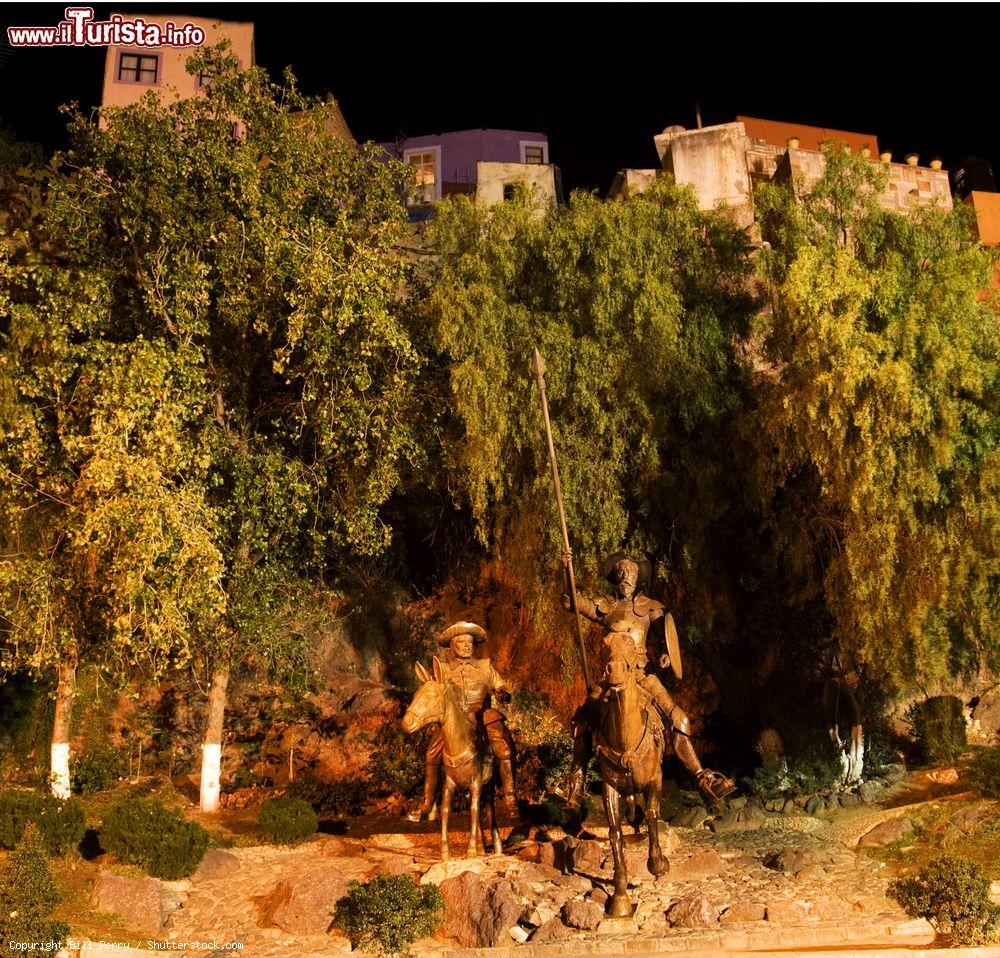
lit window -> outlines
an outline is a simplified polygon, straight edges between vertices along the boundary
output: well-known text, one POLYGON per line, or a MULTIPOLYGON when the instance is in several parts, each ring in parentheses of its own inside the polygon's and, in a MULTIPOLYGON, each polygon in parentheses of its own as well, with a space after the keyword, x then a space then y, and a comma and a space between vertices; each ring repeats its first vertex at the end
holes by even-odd
POLYGON ((524 146, 524 163, 529 164, 540 165, 544 164, 544 148, 541 146, 524 146))
POLYGON ((196 75, 196 88, 201 89, 207 88, 211 84, 212 73, 209 71, 199 71, 196 75))
POLYGON ((427 151, 425 152, 415 152, 408 154, 406 161, 414 171, 414 180, 416 188, 416 202, 425 203, 433 201, 436 197, 437 171, 437 151, 427 151))
POLYGON ((118 77, 118 82, 140 83, 154 86, 158 81, 158 72, 159 58, 155 55, 129 54, 122 54, 119 62, 118 77))

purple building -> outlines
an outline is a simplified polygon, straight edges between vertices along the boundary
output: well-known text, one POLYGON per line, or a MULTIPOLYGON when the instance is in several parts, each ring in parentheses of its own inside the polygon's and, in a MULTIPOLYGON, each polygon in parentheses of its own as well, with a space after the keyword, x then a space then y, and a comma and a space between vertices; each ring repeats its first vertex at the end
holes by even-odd
POLYGON ((477 181, 477 163, 486 162, 547 165, 549 161, 547 137, 542 133, 493 129, 478 129, 412 137, 380 145, 391 155, 414 167, 416 185, 423 202, 432 202, 454 193, 475 193, 477 181))

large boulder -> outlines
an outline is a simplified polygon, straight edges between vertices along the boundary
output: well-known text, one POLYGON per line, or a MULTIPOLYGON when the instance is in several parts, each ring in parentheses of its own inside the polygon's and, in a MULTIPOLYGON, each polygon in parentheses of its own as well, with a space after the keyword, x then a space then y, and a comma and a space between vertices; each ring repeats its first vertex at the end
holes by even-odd
POLYGON ((566 925, 572 928, 587 930, 596 929, 604 915, 604 909, 592 901, 573 900, 564 904, 562 910, 562 918, 566 925))
POLYGON ((511 930, 521 914, 523 906, 514 893, 511 883, 505 879, 488 880, 473 872, 465 872, 442 882, 439 887, 445 903, 445 919, 442 929, 445 934, 455 939, 465 948, 492 947, 509 939, 511 930))
POLYGON ((764 862, 765 867, 785 873, 795 874, 811 866, 823 866, 833 863, 830 856, 811 849, 791 847, 786 847, 765 857, 764 862))
POLYGON ((164 919, 161 882, 154 878, 121 876, 103 869, 98 875, 91 894, 91 904, 98 910, 118 915, 124 920, 125 927, 130 931, 153 935, 161 933, 164 919))
POLYGON ((874 847, 892 844, 913 831, 913 824, 909 816, 900 816, 888 820, 876 826, 863 835, 862 835, 857 844, 862 847, 874 847))
POLYGON ((683 860, 671 860, 671 866, 667 876, 668 880, 672 882, 692 881, 718 877, 726 871, 728 865, 712 848, 696 852, 683 860))
POLYGON ((697 928, 710 927, 718 923, 719 913, 715 906, 705 897, 696 893, 692 893, 677 901, 668 909, 666 916, 672 926, 680 928, 697 928))
POLYGON ((241 865, 240 859, 230 852, 215 848, 207 850, 193 878, 198 882, 215 880, 228 877, 240 869, 241 865))
POLYGON ((275 927, 293 935, 321 935, 328 931, 332 923, 331 915, 338 900, 348 893, 348 879, 340 872, 328 871, 280 881, 268 896, 259 901, 261 927, 275 927))

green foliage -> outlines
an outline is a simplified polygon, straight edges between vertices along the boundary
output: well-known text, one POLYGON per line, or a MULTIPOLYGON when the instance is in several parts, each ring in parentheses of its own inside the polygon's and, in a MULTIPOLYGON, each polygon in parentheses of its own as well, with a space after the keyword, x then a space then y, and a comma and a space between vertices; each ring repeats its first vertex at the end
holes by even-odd
POLYGON ((354 949, 370 950, 379 956, 394 956, 405 953, 413 941, 431 934, 442 920, 444 908, 444 900, 437 886, 432 884, 417 885, 409 875, 380 875, 366 883, 350 882, 348 895, 337 902, 334 916, 336 925, 347 935, 354 949))
POLYGON ((381 727, 376 735, 366 771, 375 795, 400 795, 410 798, 419 793, 422 787, 425 767, 424 752, 417 744, 412 736, 407 736, 394 722, 381 727))
MULTIPOLYGON (((425 308, 435 342, 447 370, 450 420, 445 425, 443 457, 449 487, 472 512, 480 540, 498 554, 532 552, 525 561, 536 578, 541 564, 532 556, 558 554, 547 453, 541 440, 537 389, 529 370, 533 346, 538 345, 548 366, 547 386, 567 512, 581 566, 590 568, 625 541, 635 548, 668 550, 675 534, 693 564, 701 556, 706 523, 716 515, 732 469, 718 457, 728 416, 738 405, 745 374, 735 352, 736 340, 746 329, 753 302, 746 292, 748 249, 745 234, 725 218, 700 212, 691 192, 661 181, 647 192, 622 203, 603 203, 591 195, 573 194, 568 205, 545 212, 526 194, 487 210, 460 196, 440 204, 429 238, 441 258, 425 308)), ((681 566, 679 548, 666 559, 681 566)))
POLYGON ((168 880, 180 879, 194 873, 209 844, 209 833, 197 823, 186 821, 180 812, 167 808, 158 798, 128 797, 112 806, 105 815, 100 835, 101 845, 123 862, 140 866, 156 877, 168 880))
POLYGON ((114 788, 126 774, 123 758, 118 750, 108 746, 96 746, 88 749, 76 757, 71 769, 71 781, 73 792, 81 794, 90 794, 114 788))
POLYGON ((317 829, 317 819, 316 814, 308 802, 299 798, 269 798, 263 802, 259 816, 259 824, 270 841, 280 843, 294 843, 302 841, 314 835, 317 829))
POLYGON ((368 799, 370 788, 369 783, 359 778, 342 779, 331 782, 322 781, 312 773, 304 772, 291 783, 286 790, 286 797, 304 800, 313 810, 317 816, 339 818, 351 815, 361 815, 368 799))
POLYGON ((565 786, 572 761, 573 743, 569 733, 550 707, 546 697, 526 690, 518 690, 507 710, 508 723, 518 747, 517 785, 524 798, 539 798, 555 788, 565 786))
POLYGON ((794 749, 784 762, 768 763, 759 766, 747 781, 747 785, 752 795, 764 798, 793 794, 804 795, 827 790, 838 784, 842 773, 839 761, 829 741, 818 740, 804 742, 794 749))
POLYGON ((18 844, 29 827, 35 826, 45 842, 51 854, 62 855, 76 847, 83 837, 86 827, 83 807, 77 799, 60 800, 49 795, 17 790, 0 791, 0 847, 13 848, 18 844))
POLYGON ((759 401, 746 425, 760 443, 754 473, 776 555, 785 555, 797 600, 821 596, 845 663, 869 666, 890 683, 942 677, 980 661, 995 662, 1000 648, 996 611, 1000 578, 1000 431, 997 402, 1000 338, 991 289, 995 254, 975 243, 966 209, 910 208, 905 215, 881 209, 878 198, 886 177, 878 166, 830 147, 822 176, 815 183, 765 187, 755 198, 770 250, 761 254, 759 277, 774 307, 758 321, 759 401))
POLYGON ((29 826, 0 874, 0 956, 6 957, 24 954, 28 943, 38 944, 54 941, 63 941, 69 932, 69 926, 64 922, 52 920, 49 916, 61 900, 49 866, 46 850, 46 842, 34 827, 29 826))
POLYGON ((967 746, 966 726, 962 710, 962 701, 954 696, 933 696, 913 703, 907 710, 906 719, 918 750, 921 762, 954 764, 967 746))
POLYGON ((978 750, 969 764, 969 774, 978 792, 985 798, 1000 799, 1000 747, 992 747, 978 750))
POLYGON ((888 896, 899 903, 909 916, 928 919, 940 933, 950 935, 956 945, 983 945, 993 940, 1000 917, 1000 908, 992 904, 989 897, 990 879, 975 863, 944 855, 921 869, 916 876, 897 880, 891 883, 887 891, 888 896))

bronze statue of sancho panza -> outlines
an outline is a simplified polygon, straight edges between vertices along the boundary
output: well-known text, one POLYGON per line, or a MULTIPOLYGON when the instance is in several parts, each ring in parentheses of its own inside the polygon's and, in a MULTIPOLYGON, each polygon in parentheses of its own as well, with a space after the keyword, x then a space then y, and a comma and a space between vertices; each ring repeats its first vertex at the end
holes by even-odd
MULTIPOLYGON (((461 687, 465 710, 485 733, 494 756, 502 789, 501 800, 510 810, 516 806, 513 766, 514 746, 504 715, 494 706, 510 700, 509 687, 488 658, 474 657, 475 649, 486 641, 486 631, 478 624, 462 621, 449 626, 438 636, 438 644, 442 651, 448 650, 450 654, 444 661, 451 682, 461 687)), ((425 757, 424 797, 421 806, 407 816, 412 822, 433 817, 440 783, 444 744, 444 734, 440 724, 434 724, 425 757)))
MULTIPOLYGON (((615 588, 614 594, 593 599, 578 592, 575 596, 576 610, 586 618, 601 625, 608 635, 619 634, 629 635, 635 649, 639 685, 657 707, 669 732, 674 753, 693 777, 704 800, 710 805, 735 791, 736 785, 722 774, 702 767, 690 739, 690 721, 685 713, 674 701, 657 676, 650 658, 661 668, 671 667, 679 679, 682 675, 679 646, 672 618, 660 602, 647 596, 639 589, 641 572, 645 570, 644 580, 649 578, 648 562, 639 563, 618 553, 605 564, 605 575, 615 588)), ((591 690, 585 703, 578 709, 573 721, 574 757, 571 770, 568 803, 575 808, 582 799, 586 768, 593 751, 592 737, 595 726, 595 704, 603 689, 596 685, 591 690)), ((564 607, 571 609, 573 605, 569 593, 562 596, 564 607)))

